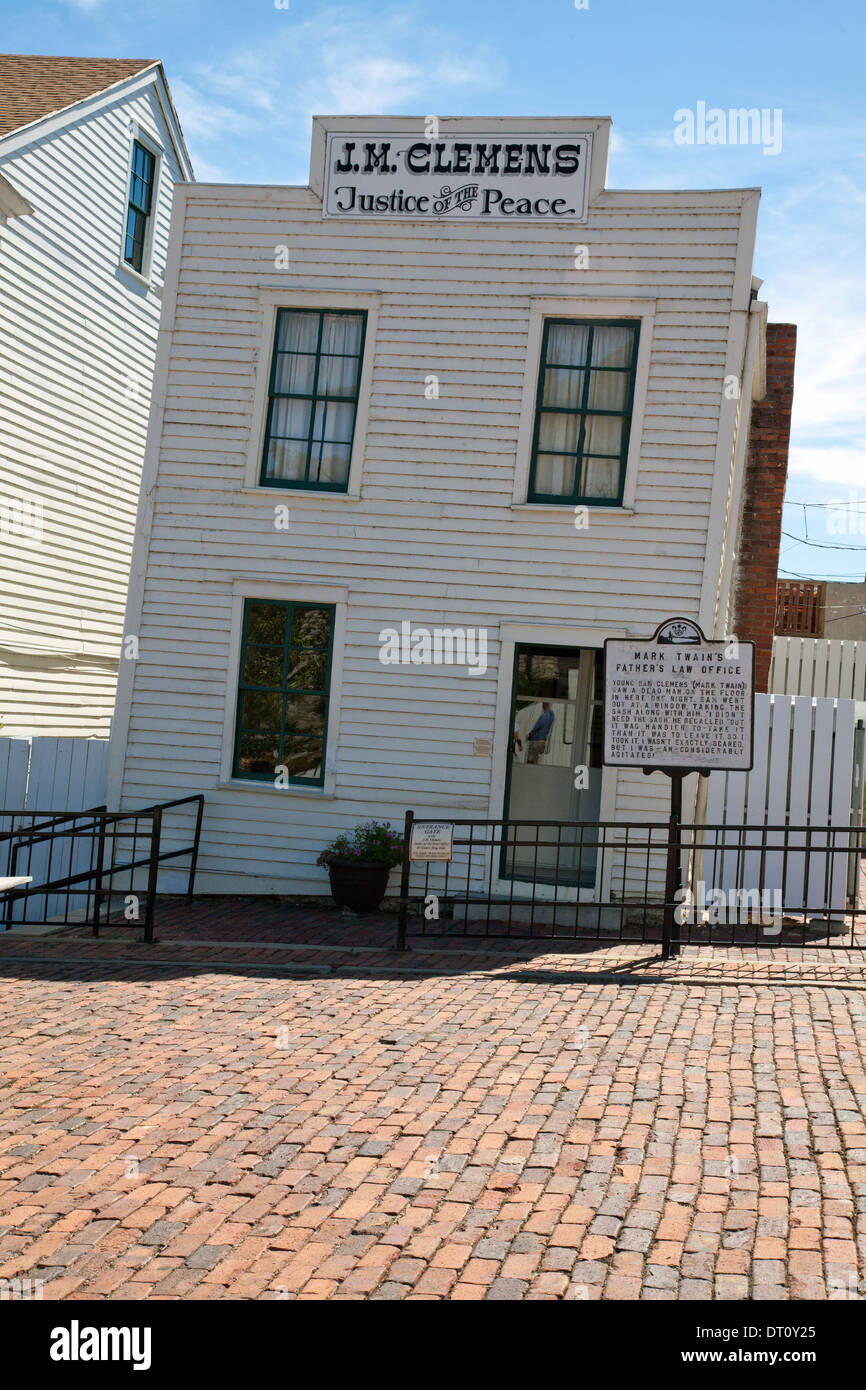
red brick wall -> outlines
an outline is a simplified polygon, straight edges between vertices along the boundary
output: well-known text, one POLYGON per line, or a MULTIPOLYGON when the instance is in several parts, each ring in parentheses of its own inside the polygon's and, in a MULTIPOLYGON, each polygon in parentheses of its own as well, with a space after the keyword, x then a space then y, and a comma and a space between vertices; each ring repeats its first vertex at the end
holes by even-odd
POLYGON ((756 640, 756 690, 767 691, 776 609, 776 585, 782 521, 782 508, 786 484, 796 342, 796 324, 766 324, 766 397, 752 408, 744 483, 744 496, 735 590, 733 631, 739 638, 756 640))

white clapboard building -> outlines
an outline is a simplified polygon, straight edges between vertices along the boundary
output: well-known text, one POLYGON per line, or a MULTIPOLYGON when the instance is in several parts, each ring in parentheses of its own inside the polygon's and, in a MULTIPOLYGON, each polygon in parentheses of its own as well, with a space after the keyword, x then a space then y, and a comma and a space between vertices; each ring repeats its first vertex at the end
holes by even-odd
POLYGON ((202 790, 206 795, 199 887, 210 892, 327 892, 316 854, 335 833, 371 816, 400 823, 407 806, 423 817, 645 820, 667 807, 667 781, 601 765, 602 646, 607 637, 647 637, 671 614, 697 619, 708 636, 727 631, 751 399, 761 390, 764 312, 752 274, 758 190, 640 191, 607 189, 608 119, 456 119, 327 117, 314 120, 310 187, 185 186, 177 191, 126 632, 138 642, 138 659, 121 662, 108 803, 133 808, 202 790))
POLYGON ((146 433, 174 187, 193 176, 162 68, 157 61, 0 55, 0 635, 0 714, 4 735, 75 735, 107 737, 113 710, 129 569, 146 433))

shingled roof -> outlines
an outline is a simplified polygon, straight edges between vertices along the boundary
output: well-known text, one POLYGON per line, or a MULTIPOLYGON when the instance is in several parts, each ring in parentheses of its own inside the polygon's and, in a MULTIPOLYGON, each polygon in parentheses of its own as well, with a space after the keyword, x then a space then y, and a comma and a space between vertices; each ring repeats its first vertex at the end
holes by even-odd
POLYGON ((99 58, 6 54, 0 54, 0 137, 103 91, 141 71, 158 65, 158 60, 99 58))

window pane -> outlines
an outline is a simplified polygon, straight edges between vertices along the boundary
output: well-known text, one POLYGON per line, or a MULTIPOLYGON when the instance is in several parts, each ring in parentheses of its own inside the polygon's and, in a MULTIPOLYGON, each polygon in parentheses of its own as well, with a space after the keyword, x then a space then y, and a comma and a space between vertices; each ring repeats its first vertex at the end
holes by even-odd
POLYGON ((548 368, 544 373, 543 404, 563 408, 579 408, 582 403, 585 373, 581 370, 575 370, 548 368))
POLYGON ((589 329, 586 325, 572 324, 551 324, 548 329, 546 360, 548 364, 580 366, 586 362, 589 329))
POLYGON ((277 399, 273 400, 270 424, 270 438, 290 438, 307 440, 312 406, 310 401, 291 399, 277 399))
POLYGON ((305 478, 307 447, 307 441, 277 441, 272 442, 269 446, 265 469, 265 478, 283 481, 303 482, 305 478))
POLYGON ((289 688, 313 690, 321 690, 325 688, 327 661, 327 653, 306 650, 290 649, 287 682, 289 688))
POLYGON ((274 643, 282 646, 285 640, 287 617, 286 607, 281 604, 269 604, 252 601, 247 604, 247 642, 264 643, 274 643))
POLYGON ((346 443, 352 439, 355 411, 355 405, 330 402, 319 402, 316 406, 316 413, 313 434, 314 441, 325 440, 332 442, 346 443))
POLYGON ((621 465, 618 460, 584 457, 582 468, 581 496, 605 499, 618 497, 621 465))
POLYGON ((317 313, 305 313, 281 310, 278 316, 277 350, 283 352, 315 354, 317 348, 319 317, 317 313))
POLYGON ((324 695, 289 695, 286 700, 285 721, 286 730, 294 734, 313 734, 321 736, 324 732, 325 702, 324 695))
POLYGON ((318 607, 294 607, 291 635, 292 646, 327 648, 329 642, 332 613, 330 609, 318 607))
POLYGON ((621 452, 624 420, 620 417, 598 416, 586 416, 586 425, 584 447, 584 454, 614 454, 618 456, 621 452))
POLYGON ((281 687, 283 678, 283 650, 270 647, 247 646, 243 679, 245 685, 276 687, 281 687))
POLYGON ((129 201, 146 215, 150 212, 155 159, 154 155, 138 142, 134 142, 132 154, 129 201))
POLYGON ((250 734, 244 732, 240 738, 237 768, 241 771, 260 773, 274 773, 278 761, 279 733, 250 734))
POLYGON ((128 211, 125 253, 125 259, 137 270, 141 271, 143 260, 143 250, 146 225, 146 220, 143 214, 130 207, 128 211))
POLYGON ((539 450, 567 453, 577 452, 581 419, 580 415, 542 412, 540 422, 538 444, 539 450))
POLYGON ((576 458, 539 453, 537 457, 534 486, 534 492, 547 495, 568 497, 573 493, 575 476, 576 458))
POLYGON ((276 359, 273 388, 275 393, 290 394, 311 395, 314 387, 316 358, 314 354, 293 354, 279 352, 276 359))
POLYGON ((310 467, 310 481, 326 484, 336 484, 343 485, 347 483, 349 474, 351 450, 351 445, 325 442, 314 444, 310 467))
POLYGON ((627 407, 630 376, 627 372, 591 372, 588 396, 588 409, 617 411, 625 411, 627 407))
POLYGON ((278 693, 251 691, 245 691, 243 697, 241 727, 246 730, 268 730, 280 727, 282 712, 282 696, 278 693))
POLYGON ((362 327, 362 319, 360 315, 343 315, 325 313, 323 320, 321 350, 322 354, 352 354, 357 356, 360 350, 362 327))
POLYGON ((633 327, 614 327, 597 325, 594 329, 593 339, 592 366, 627 368, 631 366, 634 331, 633 327))
POLYGON ((324 395, 349 396, 354 397, 356 385, 358 360, 356 357, 323 356, 320 360, 320 364, 317 394, 324 395))
POLYGON ((290 736, 285 737, 282 760, 291 777, 314 779, 321 779, 322 771, 322 740, 306 736, 290 736))

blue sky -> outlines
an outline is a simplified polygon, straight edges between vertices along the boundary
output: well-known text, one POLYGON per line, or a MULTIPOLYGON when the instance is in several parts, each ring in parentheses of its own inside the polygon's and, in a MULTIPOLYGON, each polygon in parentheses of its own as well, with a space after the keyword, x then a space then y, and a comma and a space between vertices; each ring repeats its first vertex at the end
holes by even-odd
POLYGON ((763 187, 755 266, 772 319, 799 324, 796 394, 785 531, 818 543, 808 546, 783 537, 781 573, 863 579, 866 568, 866 156, 866 7, 858 0, 726 0, 688 5, 681 0, 591 0, 579 10, 573 0, 355 0, 349 5, 310 0, 204 0, 43 0, 42 5, 0 0, 5 51, 157 58, 164 62, 199 179, 305 184, 308 172, 310 121, 312 114, 611 115, 614 133, 610 187, 763 187), (720 108, 756 107, 782 111, 782 151, 766 155, 760 145, 677 145, 674 112, 701 102, 720 108), (845 512, 817 505, 842 502, 845 512))

